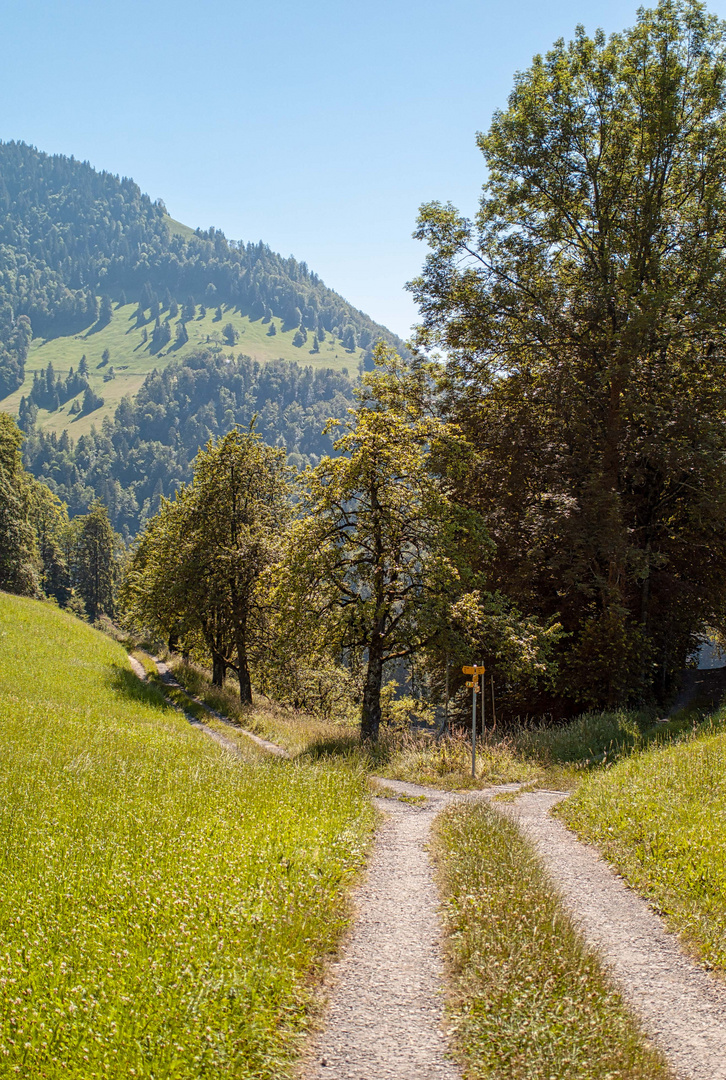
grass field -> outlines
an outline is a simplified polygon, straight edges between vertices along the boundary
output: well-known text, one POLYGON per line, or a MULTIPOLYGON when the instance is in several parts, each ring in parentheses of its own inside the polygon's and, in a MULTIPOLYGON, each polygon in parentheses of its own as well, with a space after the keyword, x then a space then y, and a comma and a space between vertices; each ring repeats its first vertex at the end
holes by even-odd
POLYGON ((566 916, 533 852, 516 828, 485 806, 466 804, 449 808, 435 822, 434 854, 444 899, 443 910, 450 975, 449 1021, 468 1080, 665 1080, 671 1073, 637 1031, 621 1000, 566 916))
POLYGON ((264 760, 253 746, 242 760, 223 752, 131 674, 123 647, 51 606, 0 593, 0 1075, 78 1080, 99 1077, 181 1080, 198 1077, 277 1078, 288 1076, 313 999, 313 972, 338 939, 347 919, 347 888, 365 853, 373 818, 362 778, 351 770, 264 760))
MULTIPOLYGON (((726 971, 726 732, 711 729, 708 722, 679 744, 641 752, 598 775, 589 777, 559 810, 565 822, 585 840, 596 843, 632 885, 649 898, 709 966, 726 971)), ((716 723, 722 726, 723 714, 717 714, 716 723)))
MULTIPOLYGON (((293 346, 294 331, 282 331, 280 319, 273 319, 278 333, 268 336, 269 325, 223 308, 223 320, 215 322, 215 308, 210 308, 204 318, 197 317, 186 324, 190 341, 179 349, 175 348, 174 335, 178 318, 171 320, 172 340, 160 353, 150 353, 150 342, 143 343, 143 327, 137 327, 135 316, 137 304, 130 304, 114 308, 113 317, 107 326, 95 333, 92 326, 77 334, 47 339, 37 338, 32 341, 27 361, 25 382, 17 391, 0 401, 0 409, 17 416, 21 396, 29 394, 35 371, 44 371, 51 362, 56 373, 65 375, 71 365, 76 371, 82 355, 86 355, 89 366, 89 382, 94 391, 104 398, 104 406, 85 416, 71 415, 72 398, 55 412, 39 411, 37 422, 38 428, 59 434, 66 428, 74 438, 88 432, 94 424, 99 428, 105 416, 112 417, 122 396, 135 396, 149 371, 166 367, 172 360, 182 358, 201 348, 221 348, 225 354, 244 354, 262 362, 280 358, 316 368, 347 369, 352 376, 356 376, 362 351, 347 352, 339 341, 327 335, 316 355, 311 353, 313 335, 309 332, 307 344, 300 348, 293 346), (223 344, 222 329, 230 322, 240 335, 233 349, 223 344), (105 349, 111 354, 108 365, 99 367, 105 349), (109 381, 103 381, 111 366, 116 377, 109 381)), ((150 337, 154 324, 147 324, 145 328, 150 337)))

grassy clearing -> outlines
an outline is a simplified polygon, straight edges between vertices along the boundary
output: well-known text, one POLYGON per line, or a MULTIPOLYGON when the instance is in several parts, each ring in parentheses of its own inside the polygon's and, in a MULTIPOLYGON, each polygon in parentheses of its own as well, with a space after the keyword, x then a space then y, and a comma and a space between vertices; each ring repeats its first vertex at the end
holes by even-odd
POLYGON ((593 954, 585 946, 562 909, 535 855, 516 828, 482 805, 459 805, 444 812, 435 823, 434 850, 439 880, 444 896, 444 917, 451 986, 448 1011, 455 1043, 468 1077, 492 1080, 557 1080, 583 1076, 591 1080, 663 1080, 670 1075, 668 1069, 640 1035, 593 954))
POLYGON ((723 712, 713 725, 706 722, 680 743, 667 748, 654 748, 623 761, 599 775, 589 777, 559 811, 567 824, 586 840, 596 843, 631 883, 655 904, 708 965, 726 971, 726 733, 717 729, 723 722, 723 712))
POLYGON ((367 847, 373 817, 363 779, 352 771, 260 759, 255 747, 244 761, 227 754, 163 702, 158 691, 133 677, 121 646, 53 607, 0 594, 0 1067, 0 1075, 79 1080, 96 1077, 184 1080, 203 1076, 277 1078, 288 1076, 313 997, 311 974, 337 941, 347 919, 346 891, 367 847))
POLYGON ((204 318, 198 316, 187 323, 188 343, 177 349, 174 336, 179 318, 171 319, 172 343, 157 354, 150 352, 150 341, 143 342, 143 329, 150 336, 154 324, 138 327, 135 318, 137 304, 114 308, 110 323, 98 332, 91 326, 77 334, 46 339, 36 338, 31 344, 26 366, 26 375, 23 386, 0 402, 0 409, 17 415, 21 395, 28 395, 32 387, 34 371, 43 372, 51 362, 56 373, 65 375, 71 366, 77 371, 82 355, 86 355, 90 370, 88 380, 93 390, 105 399, 104 406, 86 416, 70 415, 71 399, 55 412, 40 410, 37 420, 38 428, 59 434, 66 429, 75 438, 90 431, 92 424, 99 428, 105 416, 112 418, 122 396, 136 394, 147 374, 155 369, 162 370, 174 359, 181 359, 203 348, 222 348, 224 353, 245 354, 263 363, 280 358, 316 368, 330 368, 340 372, 344 367, 355 377, 363 351, 347 352, 339 341, 328 334, 316 354, 311 353, 312 334, 307 344, 300 348, 293 346, 294 330, 283 331, 279 318, 275 320, 277 334, 268 336, 269 325, 259 320, 254 321, 232 309, 223 309, 223 321, 215 321, 215 308, 210 308, 204 318), (232 349, 222 341, 222 328, 230 322, 240 336, 232 349), (105 348, 111 353, 108 365, 100 366, 105 348), (109 381, 103 381, 111 366, 116 377, 109 381))

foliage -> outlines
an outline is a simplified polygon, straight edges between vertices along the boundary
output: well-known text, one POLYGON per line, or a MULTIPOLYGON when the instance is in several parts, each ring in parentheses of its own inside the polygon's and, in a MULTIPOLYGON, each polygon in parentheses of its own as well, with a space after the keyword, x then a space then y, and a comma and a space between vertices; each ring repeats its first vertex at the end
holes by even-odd
POLYGON ((106 509, 100 502, 95 502, 89 513, 81 520, 74 557, 75 583, 89 618, 93 623, 103 615, 114 616, 114 588, 116 583, 115 538, 106 509))
POLYGON ((366 850, 372 815, 361 780, 350 771, 261 760, 257 752, 233 759, 192 727, 132 675, 122 647, 71 617, 45 605, 0 595, 3 649, 0 655, 0 832, 3 854, 0 895, 0 1046, 5 1074, 83 1080, 91 1076, 188 1078, 203 1075, 276 1080, 291 1074, 300 1033, 308 1024, 312 977, 323 956, 334 948, 347 921, 346 889, 366 850))
POLYGON ((434 638, 454 599, 478 581, 471 567, 486 540, 477 515, 453 506, 430 465, 431 448, 445 440, 455 444, 457 434, 426 411, 417 374, 408 370, 398 356, 379 347, 375 372, 364 376, 358 407, 352 410, 343 435, 334 443, 339 458, 325 458, 305 476, 301 515, 291 533, 286 560, 280 570, 280 599, 287 624, 302 640, 322 634, 333 656, 344 656, 352 667, 364 656, 365 676, 361 717, 362 735, 377 739, 381 713, 380 696, 385 663, 408 656, 434 638))
POLYGON ((653 10, 640 9, 635 27, 619 35, 587 37, 581 27, 568 45, 561 41, 517 78, 506 110, 496 114, 489 132, 478 139, 489 173, 477 217, 470 223, 449 206, 423 206, 418 233, 432 248, 423 274, 412 286, 421 308, 420 348, 444 347, 449 357, 444 385, 449 412, 476 448, 476 465, 459 489, 460 500, 481 510, 497 549, 489 581, 522 610, 544 622, 556 617, 565 629, 557 696, 594 706, 664 695, 706 623, 720 627, 726 610, 726 434, 724 250, 723 244, 726 77, 724 26, 694 0, 666 0, 653 10))
POLYGON ((267 447, 256 433, 234 430, 196 455, 192 486, 180 489, 174 501, 164 503, 158 515, 150 521, 131 562, 125 594, 127 608, 133 619, 160 633, 180 637, 201 635, 217 665, 221 665, 220 683, 228 666, 237 672, 242 704, 251 704, 250 654, 264 643, 267 594, 263 576, 277 560, 289 517, 288 497, 289 489, 284 450, 267 447))
POLYGON ((106 504, 113 527, 126 536, 135 534, 158 509, 162 496, 170 496, 191 477, 192 462, 200 447, 237 425, 246 429, 254 419, 256 431, 272 446, 286 445, 291 464, 301 467, 332 451, 332 439, 322 432, 328 417, 344 415, 352 400, 353 386, 347 376, 331 371, 315 371, 280 360, 263 365, 243 357, 233 360, 204 351, 148 376, 134 401, 123 400, 117 408, 115 421, 72 442, 66 433, 59 436, 31 430, 25 441, 26 466, 67 503, 71 515, 86 513, 95 497, 106 504))
POLYGON ((21 594, 36 595, 38 591, 37 572, 37 553, 34 534, 29 518, 30 482, 22 464, 20 450, 22 435, 13 420, 0 412, 0 589, 21 594))
POLYGON ((635 1027, 622 1000, 568 918, 536 857, 515 826, 482 805, 462 805, 448 808, 436 821, 434 851, 444 898, 443 910, 453 982, 448 1007, 459 1054, 469 1076, 500 1080, 566 1080, 579 1075, 594 1080, 664 1080, 671 1075, 664 1062, 635 1027))
POLYGON ((587 779, 560 810, 567 823, 585 840, 597 844, 632 885, 646 895, 697 950, 710 967, 726 970, 726 845, 722 824, 726 810, 726 734, 705 725, 685 741, 672 747, 652 749, 624 760, 605 772, 587 779))

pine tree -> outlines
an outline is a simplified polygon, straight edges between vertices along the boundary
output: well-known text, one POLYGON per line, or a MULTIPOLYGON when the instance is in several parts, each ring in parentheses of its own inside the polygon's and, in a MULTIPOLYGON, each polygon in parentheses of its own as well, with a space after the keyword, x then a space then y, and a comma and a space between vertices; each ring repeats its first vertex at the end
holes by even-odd
POLYGON ((114 555, 115 539, 106 508, 100 501, 96 500, 87 516, 83 518, 79 536, 76 562, 77 568, 77 588, 84 602, 90 621, 94 622, 104 614, 112 617, 114 608, 113 595, 115 579, 115 564, 114 555))

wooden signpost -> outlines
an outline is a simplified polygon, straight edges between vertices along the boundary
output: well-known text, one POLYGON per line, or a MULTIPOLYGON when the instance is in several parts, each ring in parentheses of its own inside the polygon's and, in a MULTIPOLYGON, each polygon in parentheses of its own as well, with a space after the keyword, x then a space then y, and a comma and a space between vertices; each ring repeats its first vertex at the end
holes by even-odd
POLYGON ((475 778, 476 760, 476 714, 477 694, 479 690, 479 685, 478 681, 480 674, 482 677, 482 704, 484 699, 484 679, 485 667, 482 665, 468 665, 461 668, 464 674, 472 676, 471 681, 467 682, 466 686, 472 689, 472 778, 475 778))

